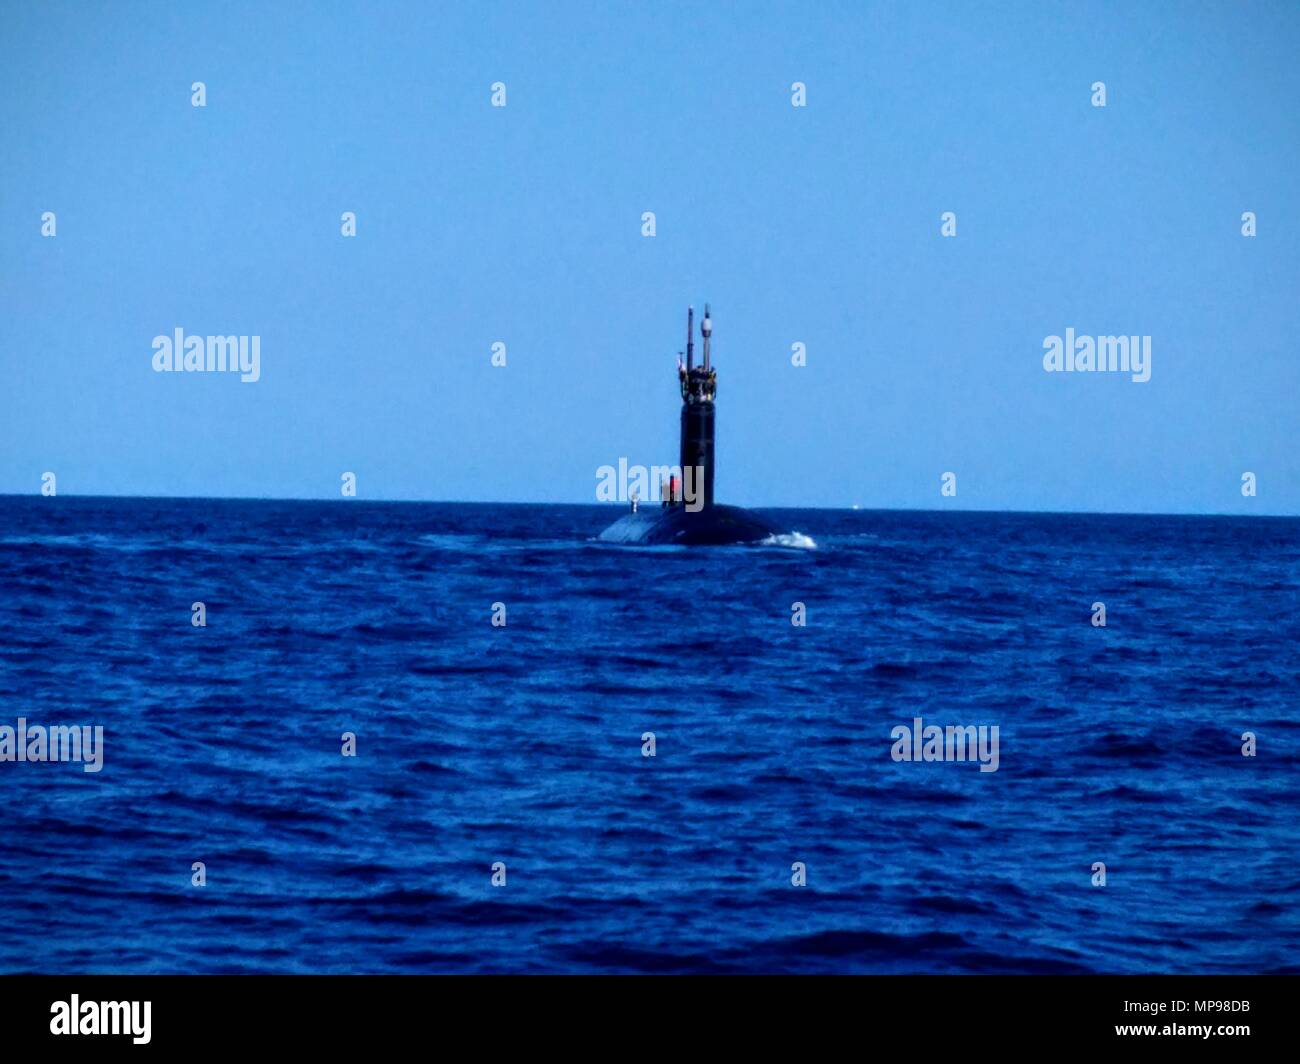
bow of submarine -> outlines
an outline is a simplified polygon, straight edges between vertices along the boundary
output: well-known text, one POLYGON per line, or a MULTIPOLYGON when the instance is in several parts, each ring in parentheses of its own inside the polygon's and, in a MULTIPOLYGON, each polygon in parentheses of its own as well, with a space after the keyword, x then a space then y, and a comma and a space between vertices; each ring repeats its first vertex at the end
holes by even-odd
POLYGON ((626 514, 602 532, 599 539, 604 542, 646 545, 671 545, 696 546, 741 544, 761 542, 774 535, 773 530, 757 515, 743 508, 725 505, 715 505, 694 512, 678 507, 637 511, 626 514))

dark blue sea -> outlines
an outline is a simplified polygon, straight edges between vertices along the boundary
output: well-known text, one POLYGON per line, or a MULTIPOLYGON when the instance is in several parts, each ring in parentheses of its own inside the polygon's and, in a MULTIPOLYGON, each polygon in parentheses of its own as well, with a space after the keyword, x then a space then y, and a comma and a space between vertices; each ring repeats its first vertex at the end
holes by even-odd
POLYGON ((0 762, 0 970, 54 972, 1300 972, 1300 519, 768 510, 784 546, 642 550, 591 541, 622 510, 602 507, 0 497, 0 725, 103 725, 103 770, 89 774, 77 763, 0 762), (920 717, 926 724, 999 726, 1000 764, 893 761, 891 729, 920 717), (356 734, 356 757, 341 756, 343 733, 356 734), (1093 626, 1093 602, 1105 602, 1107 627, 1093 626), (193 602, 206 604, 206 627, 191 624, 193 602), (1256 734, 1256 756, 1242 756, 1243 732, 1256 734), (791 625, 793 603, 804 603, 807 626, 791 625), (1093 886, 1094 863, 1106 864, 1106 886, 1093 886))

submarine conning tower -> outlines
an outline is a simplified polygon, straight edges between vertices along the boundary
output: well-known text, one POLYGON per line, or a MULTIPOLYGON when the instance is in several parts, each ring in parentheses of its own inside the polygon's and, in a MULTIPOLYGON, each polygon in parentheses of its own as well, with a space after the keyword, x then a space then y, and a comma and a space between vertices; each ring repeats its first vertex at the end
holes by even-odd
POLYGON ((680 461, 684 486, 689 489, 686 500, 698 492, 701 507, 711 507, 714 501, 716 371, 711 367, 710 348, 712 325, 708 304, 706 304, 700 327, 703 343, 703 364, 699 367, 694 364, 694 322, 693 307, 688 308, 686 365, 678 368, 683 402, 681 412, 680 461))
POLYGON ((700 325, 703 342, 703 365, 694 364, 694 308, 688 308, 686 358, 684 364, 678 352, 678 368, 682 395, 680 464, 682 475, 680 487, 674 475, 661 486, 661 506, 652 510, 637 507, 635 498, 631 509, 603 531, 598 538, 603 542, 638 545, 696 546, 767 545, 776 534, 764 518, 741 507, 717 503, 714 496, 716 374, 711 363, 712 319, 707 304, 700 325))

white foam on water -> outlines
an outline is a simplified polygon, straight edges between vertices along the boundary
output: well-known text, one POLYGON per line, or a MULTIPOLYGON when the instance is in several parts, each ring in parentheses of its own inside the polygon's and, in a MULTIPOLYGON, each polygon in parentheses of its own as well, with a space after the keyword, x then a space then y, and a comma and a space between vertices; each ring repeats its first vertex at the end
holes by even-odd
POLYGON ((797 531, 793 532, 774 534, 761 541, 760 546, 775 546, 788 548, 813 550, 817 549, 817 543, 811 537, 797 531))

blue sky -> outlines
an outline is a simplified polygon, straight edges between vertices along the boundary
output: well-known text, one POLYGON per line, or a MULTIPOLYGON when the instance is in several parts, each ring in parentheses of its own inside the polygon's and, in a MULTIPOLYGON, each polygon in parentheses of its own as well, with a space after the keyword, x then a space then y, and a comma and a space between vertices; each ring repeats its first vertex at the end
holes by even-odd
POLYGON ((60 493, 338 498, 340 472, 356 471, 360 498, 592 502, 599 465, 675 461, 679 402, 674 368, 687 302, 712 302, 719 373, 719 499, 739 504, 1300 514, 1300 251, 1300 8, 1293 4, 775 4, 187 5, 8 4, 0 57, 0 492, 37 493, 43 471, 56 471, 60 493), (261 336, 261 380, 151 371, 152 337, 175 330, 261 336), (1044 372, 1043 339, 1063 332, 1152 336, 1152 380, 1044 372), (958 473, 958 498, 940 498, 942 472, 958 473), (1242 472, 1258 475, 1258 498, 1241 497, 1242 472), (790 106, 791 82, 807 83, 807 107, 790 106), (957 237, 940 236, 941 212, 957 213, 957 237), (41 212, 57 213, 57 237, 41 237, 41 212), (1240 215, 1257 212, 1258 237, 1242 237, 1240 215), (191 82, 207 84, 207 107, 191 107, 191 82), (345 210, 357 212, 357 237, 339 235, 345 210), (1107 107, 1090 105, 1092 82, 1107 83, 1107 107), (641 212, 656 212, 657 236, 641 236, 641 212), (507 84, 507 107, 489 105, 494 81, 507 84), (507 367, 490 365, 493 342, 507 344, 507 367), (807 344, 807 366, 790 365, 792 343, 807 344))

